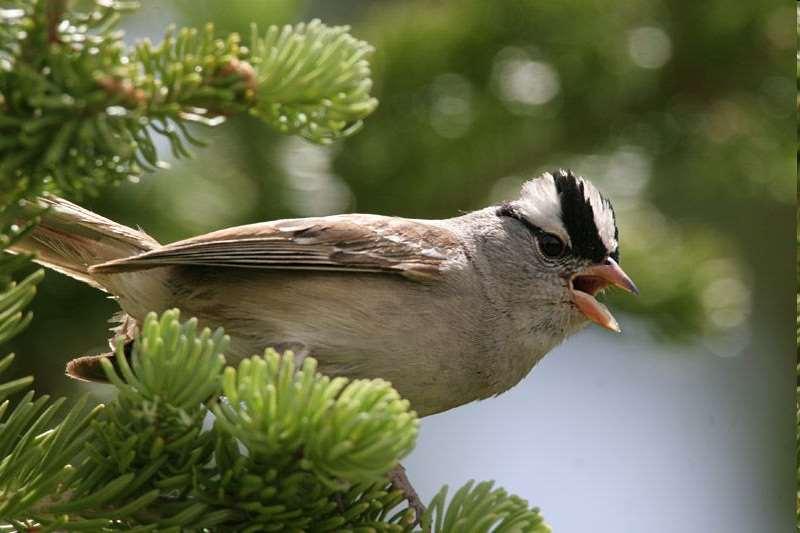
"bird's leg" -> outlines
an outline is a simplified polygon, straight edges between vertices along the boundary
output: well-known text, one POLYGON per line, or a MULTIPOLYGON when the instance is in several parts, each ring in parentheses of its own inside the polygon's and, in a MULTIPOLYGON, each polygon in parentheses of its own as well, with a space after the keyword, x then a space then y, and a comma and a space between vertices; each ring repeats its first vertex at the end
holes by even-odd
POLYGON ((396 467, 389 473, 389 478, 393 489, 401 491, 409 505, 414 511, 415 515, 415 524, 419 523, 425 511, 425 507, 408 478, 404 467, 398 463, 396 467))

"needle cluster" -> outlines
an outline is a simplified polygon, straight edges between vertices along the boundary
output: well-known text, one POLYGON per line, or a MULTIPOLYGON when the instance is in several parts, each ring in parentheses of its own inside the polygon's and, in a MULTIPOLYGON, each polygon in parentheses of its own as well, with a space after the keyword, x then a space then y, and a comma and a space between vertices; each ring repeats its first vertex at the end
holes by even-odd
MULTIPOLYGON (((418 418, 385 380, 350 380, 319 375, 314 358, 306 358, 298 369, 290 352, 282 355, 270 350, 226 369, 223 353, 228 340, 223 331, 198 330, 196 319, 180 322, 178 310, 149 315, 129 355, 120 341, 113 361, 104 361, 104 371, 118 393, 110 403, 87 410, 85 398, 66 410, 63 399, 52 402, 29 391, 17 403, 0 402, 0 526, 45 531, 69 530, 216 531, 411 531, 415 515, 388 481, 387 474, 412 449, 418 432, 418 418)), ((536 509, 490 484, 469 482, 446 505, 446 486, 434 499, 420 526, 427 531, 548 531, 536 509)), ((0 385, 0 400, 30 387, 30 377, 0 385)), ((10 365, 13 355, 0 361, 0 372, 10 365)))
POLYGON ((112 0, 95 0, 84 13, 68 9, 65 1, 30 0, 13 2, 0 10, 0 199, 4 204, 27 187, 54 188, 71 195, 97 191, 101 186, 135 176, 162 164, 159 157, 157 137, 166 138, 174 158, 187 157, 189 145, 203 145, 192 131, 191 124, 217 125, 233 114, 251 114, 285 133, 299 135, 314 142, 327 143, 355 132, 378 103, 370 94, 371 82, 367 59, 372 47, 348 34, 348 27, 329 27, 317 20, 259 31, 254 25, 248 43, 237 34, 218 36, 213 27, 168 29, 159 44, 146 40, 128 46, 117 26, 122 14, 135 8, 135 3, 112 0))

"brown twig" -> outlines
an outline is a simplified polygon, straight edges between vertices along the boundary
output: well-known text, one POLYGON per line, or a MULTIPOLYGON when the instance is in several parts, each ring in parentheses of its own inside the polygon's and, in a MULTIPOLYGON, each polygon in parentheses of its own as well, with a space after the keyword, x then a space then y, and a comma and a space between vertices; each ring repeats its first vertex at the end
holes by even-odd
POLYGON ((135 108, 144 104, 146 100, 146 95, 144 91, 134 86, 130 80, 115 76, 108 75, 98 77, 96 81, 109 95, 118 99, 118 103, 127 107, 135 108))
POLYGON ((67 4, 67 0, 48 0, 46 7, 47 20, 48 40, 49 43, 55 43, 60 42, 58 34, 58 27, 66 10, 67 4))

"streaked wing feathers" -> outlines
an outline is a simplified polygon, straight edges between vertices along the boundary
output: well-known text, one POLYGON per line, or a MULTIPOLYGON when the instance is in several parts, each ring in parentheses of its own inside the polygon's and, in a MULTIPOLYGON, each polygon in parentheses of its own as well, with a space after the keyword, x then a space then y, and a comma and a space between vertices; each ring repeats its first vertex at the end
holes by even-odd
POLYGON ((91 268, 91 272, 108 273, 132 271, 170 265, 189 265, 244 268, 322 270, 398 273, 417 280, 435 278, 447 256, 447 251, 460 247, 457 238, 449 230, 421 221, 371 215, 338 215, 328 217, 282 220, 230 228, 170 244, 145 253, 96 265, 91 268))

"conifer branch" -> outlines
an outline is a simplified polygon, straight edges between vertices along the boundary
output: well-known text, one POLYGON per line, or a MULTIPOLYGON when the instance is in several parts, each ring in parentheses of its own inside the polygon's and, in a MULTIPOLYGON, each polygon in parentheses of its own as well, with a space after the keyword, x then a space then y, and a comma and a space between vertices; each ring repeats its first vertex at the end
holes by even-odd
MULTIPOLYGON (((262 356, 244 360, 235 368, 224 369, 223 352, 228 340, 222 331, 198 330, 196 319, 180 323, 177 309, 146 318, 129 360, 121 341, 117 344, 115 365, 104 360, 104 370, 119 394, 108 404, 83 415, 84 401, 78 402, 57 425, 48 426, 63 402, 34 397, 29 391, 4 418, 10 402, 0 403, 0 523, 44 530, 82 530, 202 528, 224 531, 270 528, 289 530, 347 530, 412 531, 413 511, 403 505, 403 494, 390 488, 386 473, 412 449, 417 432, 417 417, 390 386, 382 380, 332 379, 317 373, 314 358, 306 358, 299 370, 294 367, 294 356, 269 350, 262 356), (214 413, 213 425, 203 424, 214 413)), ((475 486, 470 481, 445 506, 446 488, 435 497, 422 523, 426 531, 459 532, 469 523, 477 531, 548 531, 536 509, 486 482, 475 486)), ((30 377, 0 385, 0 400, 30 386, 30 377)), ((11 356, 0 361, 0 373, 11 364, 11 356)))
POLYGON ((7 205, 24 189, 53 190, 74 196, 98 191, 101 186, 140 174, 162 164, 153 136, 160 135, 168 139, 174 158, 189 156, 188 144, 201 145, 188 128, 192 122, 214 127, 228 116, 245 112, 264 120, 282 132, 325 143, 353 133, 378 103, 370 94, 369 45, 350 36, 346 27, 328 27, 320 22, 268 28, 263 36, 254 28, 247 46, 237 34, 219 38, 210 24, 203 28, 168 29, 161 43, 155 44, 146 40, 128 48, 116 27, 122 13, 136 7, 130 2, 99 0, 85 14, 67 10, 64 0, 34 0, 0 12, 6 28, 0 34, 0 204, 7 205))

